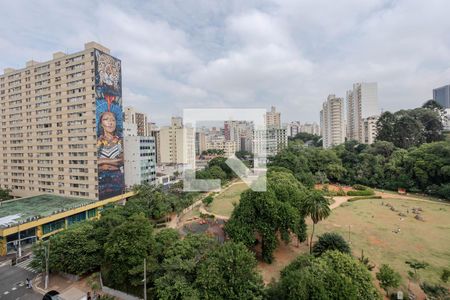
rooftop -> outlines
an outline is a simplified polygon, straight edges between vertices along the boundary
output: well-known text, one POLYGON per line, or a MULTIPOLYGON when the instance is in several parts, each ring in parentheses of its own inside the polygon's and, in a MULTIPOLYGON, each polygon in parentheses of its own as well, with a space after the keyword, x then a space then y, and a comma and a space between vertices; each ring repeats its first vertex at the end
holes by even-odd
POLYGON ((45 194, 42 195, 12 200, 1 203, 0 208, 0 228, 9 227, 22 223, 30 222, 30 221, 53 215, 65 211, 93 203, 95 200, 79 198, 65 197, 45 194))

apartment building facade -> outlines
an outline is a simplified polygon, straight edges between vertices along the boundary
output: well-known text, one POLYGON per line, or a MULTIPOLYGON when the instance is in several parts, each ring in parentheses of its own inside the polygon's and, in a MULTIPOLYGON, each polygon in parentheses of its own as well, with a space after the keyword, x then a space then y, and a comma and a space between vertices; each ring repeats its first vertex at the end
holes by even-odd
POLYGON ((332 94, 328 96, 327 101, 323 103, 323 108, 320 112, 320 126, 322 134, 324 148, 329 148, 333 146, 341 144, 345 142, 345 131, 344 108, 344 100, 341 98, 339 98, 332 94))
POLYGON ((156 182, 156 155, 155 153, 156 149, 154 137, 134 135, 135 136, 124 136, 124 143, 125 177, 125 185, 129 188, 141 184, 151 184, 156 182))
POLYGON ((353 84, 353 89, 348 91, 346 95, 347 109, 347 138, 350 140, 355 140, 361 143, 366 143, 367 140, 372 140, 372 137, 367 136, 364 134, 372 134, 372 131, 367 131, 364 127, 366 123, 370 123, 373 119, 378 117, 380 113, 378 102, 378 98, 377 83, 375 82, 367 83, 363 82, 353 84), (370 118, 370 120, 366 119, 370 118))
POLYGON ((160 159, 160 164, 185 164, 195 166, 195 136, 193 128, 183 127, 182 119, 178 117, 173 117, 170 126, 161 127, 159 131, 159 140, 158 151, 160 159))
POLYGON ((276 107, 274 106, 272 106, 270 111, 266 113, 266 127, 270 127, 281 128, 281 113, 276 111, 276 107))
POLYGON ((124 122, 126 122, 130 124, 135 124, 137 129, 137 135, 142 136, 147 136, 151 135, 150 131, 151 127, 149 125, 149 119, 146 113, 139 112, 133 107, 129 106, 124 108, 124 122))
POLYGON ((7 68, 0 77, 0 144, 2 156, 0 160, 0 187, 11 189, 13 196, 18 197, 34 196, 46 193, 62 196, 73 196, 96 200, 100 200, 122 194, 124 189, 122 106, 121 61, 109 55, 109 49, 95 42, 85 43, 84 50, 71 54, 57 52, 53 54, 53 59, 45 62, 28 61, 26 67, 18 70, 7 68))

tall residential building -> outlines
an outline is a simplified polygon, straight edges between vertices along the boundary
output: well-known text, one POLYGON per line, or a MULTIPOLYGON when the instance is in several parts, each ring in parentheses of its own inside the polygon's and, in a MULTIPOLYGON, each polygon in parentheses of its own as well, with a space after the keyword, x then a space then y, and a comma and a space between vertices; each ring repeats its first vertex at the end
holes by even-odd
POLYGON ((158 150, 160 158, 160 164, 187 164, 195 167, 195 137, 193 128, 183 127, 182 119, 178 117, 173 117, 170 126, 161 127, 159 133, 159 145, 158 150))
POLYGON ((53 54, 53 59, 45 62, 28 61, 25 68, 15 70, 8 67, 0 77, 0 144, 2 148, 0 163, 0 187, 11 189, 13 195, 17 197, 33 196, 46 193, 67 196, 73 196, 96 200, 101 200, 122 194, 124 189, 122 84, 121 71, 121 61, 109 54, 109 49, 95 42, 85 43, 84 50, 71 54, 57 52, 53 54))
POLYGON ((272 106, 270 112, 267 112, 266 115, 266 127, 268 128, 270 127, 281 128, 281 114, 280 112, 276 112, 276 107, 274 106, 272 106))
POLYGON ((131 124, 135 124, 137 129, 137 135, 142 136, 148 136, 150 135, 148 123, 149 123, 148 117, 145 113, 139 112, 136 111, 134 107, 129 106, 124 108, 124 122, 130 123, 131 124))
POLYGON ((379 116, 374 116, 363 119, 363 130, 362 137, 363 135, 364 139, 362 142, 366 144, 370 144, 374 143, 376 138, 377 132, 377 122, 379 118, 379 116))
POLYGON ((433 99, 437 102, 445 109, 450 109, 450 85, 446 85, 435 89, 433 89, 433 99))
POLYGON ((128 187, 141 184, 153 184, 156 180, 156 166, 155 143, 154 137, 150 136, 142 136, 137 135, 133 136, 124 136, 124 156, 125 164, 124 162, 125 174, 125 185, 128 187))
POLYGON ((345 131, 344 108, 344 101, 342 98, 338 98, 334 95, 329 95, 326 102, 323 103, 323 108, 320 112, 320 120, 321 122, 320 127, 322 132, 323 142, 323 147, 328 148, 345 142, 345 131))
POLYGON ((363 143, 370 138, 364 135, 364 125, 365 119, 379 116, 380 112, 378 104, 378 98, 377 85, 376 81, 371 83, 355 83, 352 90, 347 91, 346 97, 347 103, 347 139, 354 140, 363 143))

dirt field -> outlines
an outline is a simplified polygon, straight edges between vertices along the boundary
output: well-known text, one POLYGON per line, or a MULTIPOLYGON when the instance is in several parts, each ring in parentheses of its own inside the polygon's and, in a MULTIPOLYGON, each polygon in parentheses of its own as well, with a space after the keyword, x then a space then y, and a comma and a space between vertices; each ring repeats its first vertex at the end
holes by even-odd
POLYGON ((233 203, 239 203, 240 198, 240 194, 244 191, 248 189, 248 186, 242 182, 238 182, 231 185, 220 193, 220 194, 214 197, 214 200, 210 206, 205 209, 211 213, 223 216, 230 216, 234 208, 233 203))

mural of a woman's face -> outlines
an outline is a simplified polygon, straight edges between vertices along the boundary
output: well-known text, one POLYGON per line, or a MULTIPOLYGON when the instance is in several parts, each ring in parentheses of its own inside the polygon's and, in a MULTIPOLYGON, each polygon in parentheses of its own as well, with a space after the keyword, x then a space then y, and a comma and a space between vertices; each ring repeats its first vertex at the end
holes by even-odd
POLYGON ((104 130, 105 133, 114 134, 114 133, 116 129, 116 120, 115 115, 111 112, 104 112, 101 118, 101 125, 104 130))

